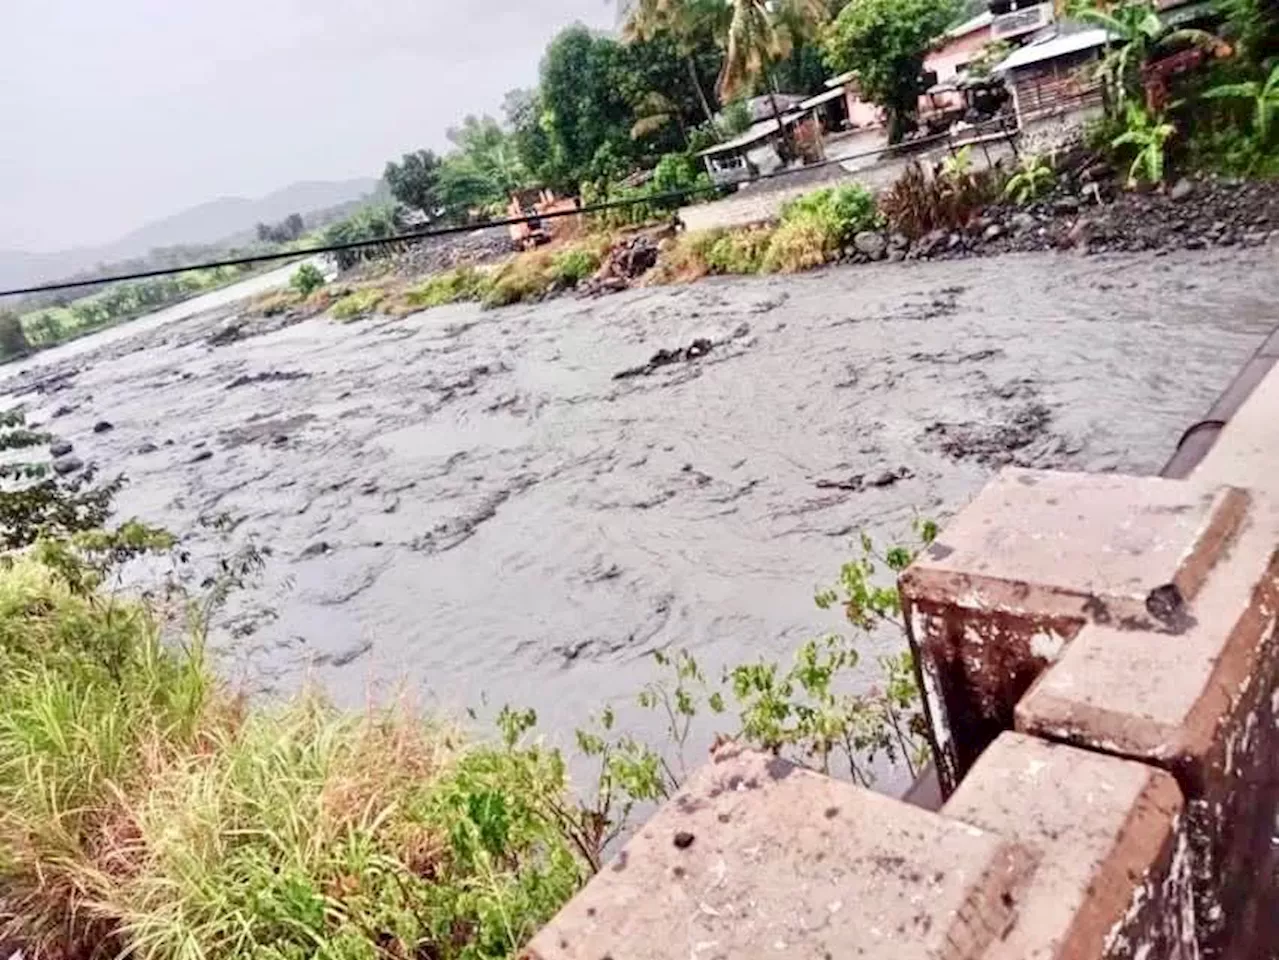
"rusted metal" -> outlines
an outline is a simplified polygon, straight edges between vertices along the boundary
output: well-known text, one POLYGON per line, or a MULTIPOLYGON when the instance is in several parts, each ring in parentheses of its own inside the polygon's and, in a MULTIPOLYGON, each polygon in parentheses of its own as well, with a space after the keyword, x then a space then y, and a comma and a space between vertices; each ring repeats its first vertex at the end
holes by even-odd
MULTIPOLYGON (((1206 417, 1189 427, 1179 440, 1175 452, 1160 472, 1159 476, 1176 479, 1185 478, 1211 449, 1221 430, 1275 364, 1280 343, 1280 328, 1266 338, 1207 412, 1206 417)), ((932 760, 901 797, 905 802, 932 811, 940 810, 943 800, 937 771, 932 760)))

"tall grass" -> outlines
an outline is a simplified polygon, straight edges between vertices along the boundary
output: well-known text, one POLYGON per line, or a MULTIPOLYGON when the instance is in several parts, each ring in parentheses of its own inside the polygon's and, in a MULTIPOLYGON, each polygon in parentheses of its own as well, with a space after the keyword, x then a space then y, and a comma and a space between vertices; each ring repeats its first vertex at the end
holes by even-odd
POLYGON ((497 957, 511 955, 580 885, 587 866, 546 811, 565 807, 565 770, 558 754, 535 747, 466 747, 454 731, 421 720, 404 706, 355 716, 340 713, 311 693, 272 709, 252 709, 220 687, 208 672, 199 638, 162 642, 161 621, 145 606, 76 590, 58 570, 32 554, 0 567, 0 879, 0 937, 15 937, 36 957, 253 958, 497 957))

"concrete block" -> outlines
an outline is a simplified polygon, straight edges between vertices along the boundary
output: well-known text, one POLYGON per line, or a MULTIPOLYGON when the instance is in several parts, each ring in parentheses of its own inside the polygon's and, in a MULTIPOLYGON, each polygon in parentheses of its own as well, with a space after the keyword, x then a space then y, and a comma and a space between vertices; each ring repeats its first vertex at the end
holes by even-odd
POLYGON ((991 482, 902 576, 899 582, 911 641, 919 665, 943 793, 948 795, 984 747, 1012 724, 1014 703, 1087 621, 1106 622, 1133 628, 1173 632, 1184 628, 1183 611, 1238 528, 1249 502, 1248 494, 1227 486, 1210 490, 1166 479, 1060 473, 1010 469, 991 482))
POLYGON ((1276 524, 1257 516, 1187 610, 1192 626, 1178 636, 1097 625, 1084 627, 1056 664, 1044 673, 1016 708, 1016 725, 1021 731, 1159 765, 1175 775, 1188 802, 1188 823, 1196 872, 1199 937, 1205 957, 1237 955, 1227 947, 1233 937, 1246 936, 1252 957, 1259 935, 1275 950, 1275 882, 1260 881, 1259 868, 1273 852, 1277 807, 1277 583, 1276 524), (1262 891, 1273 905, 1248 934, 1237 913, 1262 891))
POLYGON ((1032 860, 1017 845, 979 827, 934 814, 731 744, 723 747, 639 831, 614 859, 531 941, 526 957, 546 960, 747 960, 751 958, 810 957, 831 960, 975 960, 1008 930, 1032 860))
POLYGON ((1172 776, 1155 768, 1005 732, 983 754, 944 807, 943 814, 1002 835, 1037 855, 1035 869, 1018 900, 1015 922, 1006 936, 989 947, 985 960, 1092 960, 1096 958, 1141 956, 1161 960, 1190 955, 1195 933, 1186 831, 1182 828, 1182 797, 1172 776))

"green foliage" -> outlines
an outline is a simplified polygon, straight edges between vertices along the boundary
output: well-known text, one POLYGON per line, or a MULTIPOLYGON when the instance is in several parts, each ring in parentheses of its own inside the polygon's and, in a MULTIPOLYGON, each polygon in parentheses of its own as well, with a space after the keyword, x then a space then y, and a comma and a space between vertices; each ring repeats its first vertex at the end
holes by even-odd
POLYGON ((1011 198, 1020 205, 1028 204, 1043 195, 1053 184, 1055 179, 1051 163, 1044 157, 1037 154, 1023 154, 1019 159, 1018 167, 1005 185, 1005 196, 1011 198))
POLYGON ((743 99, 738 99, 726 105, 720 116, 719 125, 722 132, 727 139, 744 132, 751 127, 753 121, 747 100, 743 99))
POLYGON ((246 267, 220 267, 115 284, 62 306, 48 307, 25 314, 22 319, 26 332, 36 339, 38 346, 45 347, 99 330, 236 281, 244 275, 246 267))
MULTIPOLYGON (((0 480, 5 484, 0 489, 0 549, 8 550, 28 546, 41 537, 66 537, 79 532, 100 528, 110 515, 112 500, 124 483, 120 478, 101 485, 96 484, 92 467, 69 476, 54 475, 46 461, 29 461, 10 454, 0 466, 0 480)), ((45 444, 51 439, 47 434, 30 430, 25 426, 25 415, 21 407, 0 412, 0 450, 11 454, 45 444)))
MULTIPOLYGON (((405 227, 402 209, 394 205, 364 206, 348 217, 329 226, 324 232, 323 239, 325 244, 342 244, 393 236, 404 231, 405 227)), ((340 270, 347 270, 360 263, 386 257, 402 248, 402 244, 379 244, 377 245, 336 251, 333 256, 340 270)))
POLYGON ((444 157, 436 172, 436 192, 440 204, 446 208, 453 219, 465 222, 473 210, 489 213, 504 211, 512 192, 521 188, 529 181, 529 174, 521 162, 514 141, 498 122, 489 116, 478 117, 467 115, 459 127, 448 129, 447 135, 455 149, 444 157))
POLYGON ((1112 148, 1131 146, 1136 150, 1128 172, 1128 182, 1132 187, 1141 181, 1154 184, 1162 182, 1164 177, 1166 143, 1175 132, 1175 127, 1160 116, 1150 114, 1145 108, 1134 102, 1129 102, 1126 111, 1126 130, 1112 141, 1112 148))
POLYGON ((552 259, 551 270, 554 280, 562 285, 571 287, 594 273, 600 264, 600 257, 597 251, 580 246, 566 249, 555 254, 552 259))
POLYGON ((592 214, 592 223, 602 229, 615 229, 653 222, 684 204, 711 195, 712 182, 699 162, 689 154, 673 153, 664 155, 657 164, 649 181, 639 186, 606 185, 600 186, 589 182, 583 184, 581 194, 584 205, 606 202, 635 201, 592 214), (660 195, 685 191, 687 196, 641 202, 660 195))
POLYGON ((423 283, 406 291, 405 300, 410 307, 425 308, 467 300, 478 299, 482 294, 487 274, 471 266, 462 266, 430 277, 423 283))
POLYGON ((339 298, 330 309, 330 314, 334 319, 345 322, 365 317, 372 313, 385 297, 386 292, 380 288, 371 286, 352 291, 339 298))
POLYGON ((1280 110, 1280 66, 1272 68, 1265 80, 1254 80, 1216 86, 1204 92, 1203 96, 1210 99, 1234 99, 1248 101, 1252 107, 1249 134, 1263 149, 1275 148, 1277 115, 1280 110))
POLYGON ((819 266, 836 256, 842 245, 851 240, 857 232, 875 227, 880 223, 873 195, 861 184, 846 184, 812 191, 786 203, 781 212, 780 225, 774 233, 760 266, 767 272, 794 272, 819 266))
POLYGON ((890 123, 890 142, 897 142, 913 128, 924 58, 933 43, 955 19, 959 11, 957 0, 854 0, 844 6, 826 32, 824 43, 828 63, 835 72, 855 71, 860 94, 887 110, 890 123))
POLYGON ((747 228, 727 231, 715 238, 703 255, 709 273, 720 274, 750 274, 760 272, 774 233, 771 229, 747 228))
POLYGON ((10 311, 0 311, 0 361, 24 356, 30 352, 31 347, 22 323, 17 315, 10 311))
POLYGON ((324 275, 313 263, 303 263, 290 278, 290 288, 304 298, 323 286, 325 282, 324 275))
POLYGON ((1108 109, 1125 109, 1130 99, 1140 99, 1142 91, 1141 67, 1155 54, 1181 44, 1195 44, 1213 52, 1225 52, 1225 45, 1214 35, 1201 30, 1189 29, 1173 29, 1166 26, 1152 0, 1128 0, 1110 7, 1098 7, 1085 0, 1079 0, 1073 12, 1078 19, 1108 31, 1116 40, 1110 44, 1097 72, 1109 91, 1108 109))
POLYGON ((1225 34, 1235 45, 1236 56, 1250 67, 1250 72, 1264 75, 1276 65, 1277 49, 1276 43, 1278 10, 1276 4, 1267 0, 1217 0, 1215 7, 1225 20, 1225 34))
POLYGON ((407 207, 419 210, 431 218, 442 204, 438 187, 441 161, 431 150, 419 150, 403 155, 400 162, 389 161, 384 168, 383 177, 396 201, 407 207))

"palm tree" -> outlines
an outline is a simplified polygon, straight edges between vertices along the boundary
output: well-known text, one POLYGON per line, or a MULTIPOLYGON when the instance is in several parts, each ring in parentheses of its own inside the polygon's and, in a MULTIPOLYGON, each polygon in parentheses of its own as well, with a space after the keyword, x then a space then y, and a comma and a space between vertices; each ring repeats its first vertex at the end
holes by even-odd
POLYGON ((661 129, 670 123, 675 123, 687 148, 689 144, 688 133, 679 106, 659 91, 650 91, 642 96, 636 107, 637 118, 630 131, 631 137, 637 139, 661 129))
POLYGON ((633 0, 623 27, 624 41, 650 40, 663 32, 670 36, 686 66, 690 80, 707 121, 714 124, 714 113, 699 80, 695 58, 699 35, 713 25, 722 5, 714 0, 633 0))
POLYGON ((722 102, 733 99, 741 93, 753 87, 763 78, 766 82, 771 110, 785 142, 787 135, 776 101, 776 87, 769 67, 777 60, 788 56, 795 42, 802 39, 801 30, 823 23, 830 13, 822 0, 728 0, 732 13, 726 30, 725 57, 716 89, 722 102))

